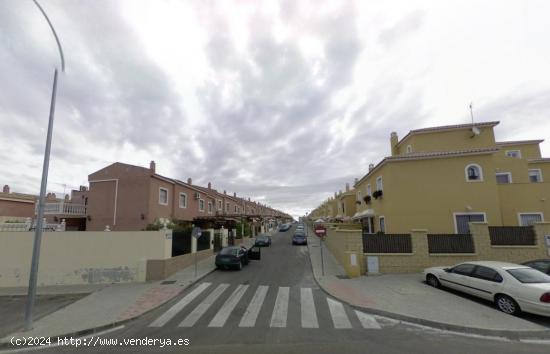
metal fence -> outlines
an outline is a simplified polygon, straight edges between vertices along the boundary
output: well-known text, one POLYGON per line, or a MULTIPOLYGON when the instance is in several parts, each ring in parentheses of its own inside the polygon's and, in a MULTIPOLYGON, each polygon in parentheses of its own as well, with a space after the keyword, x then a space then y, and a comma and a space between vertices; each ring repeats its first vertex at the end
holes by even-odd
POLYGON ((364 253, 412 253, 412 243, 410 234, 373 234, 363 233, 363 249, 364 253))
POLYGON ((535 245, 536 241, 534 228, 531 226, 489 226, 489 232, 491 241, 491 245, 535 245))
POLYGON ((471 234, 427 234, 428 241, 428 245, 429 253, 475 253, 475 248, 472 236, 471 234))

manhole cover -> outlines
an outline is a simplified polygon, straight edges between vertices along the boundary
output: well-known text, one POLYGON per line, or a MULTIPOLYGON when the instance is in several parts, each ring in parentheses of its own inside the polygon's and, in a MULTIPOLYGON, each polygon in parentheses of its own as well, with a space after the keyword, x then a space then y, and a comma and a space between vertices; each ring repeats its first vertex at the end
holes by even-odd
POLYGON ((342 279, 350 279, 349 276, 345 275, 336 275, 337 278, 342 279))
POLYGON ((163 281, 162 280, 161 285, 173 284, 177 281, 175 280, 165 280, 167 281, 163 281))

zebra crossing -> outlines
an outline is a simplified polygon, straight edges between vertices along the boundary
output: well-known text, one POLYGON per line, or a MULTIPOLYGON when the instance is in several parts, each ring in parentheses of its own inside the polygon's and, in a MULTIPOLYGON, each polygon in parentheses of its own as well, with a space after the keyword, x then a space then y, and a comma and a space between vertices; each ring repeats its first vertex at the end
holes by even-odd
POLYGON ((149 327, 165 327, 169 322, 180 327, 190 327, 197 326, 198 322, 207 323, 207 327, 220 328, 229 325, 248 328, 266 325, 272 328, 285 328, 295 325, 310 329, 325 328, 329 326, 335 329, 351 329, 358 326, 365 329, 382 329, 376 317, 357 310, 347 311, 343 303, 323 295, 314 296, 313 288, 301 288, 281 287, 261 285, 254 288, 246 284, 231 285, 224 283, 214 285, 208 282, 204 282, 199 284, 191 291, 149 324, 149 327), (289 324, 289 311, 296 311, 300 318, 300 323, 289 324), (270 312, 268 320, 261 323, 258 319, 262 309, 264 314, 270 312), (320 323, 319 318, 331 318, 331 323, 320 323), (229 322, 230 318, 237 319, 238 324, 229 322), (271 293, 271 300, 275 294, 274 301, 267 301, 271 293), (323 316, 322 311, 327 312, 328 316, 323 316))

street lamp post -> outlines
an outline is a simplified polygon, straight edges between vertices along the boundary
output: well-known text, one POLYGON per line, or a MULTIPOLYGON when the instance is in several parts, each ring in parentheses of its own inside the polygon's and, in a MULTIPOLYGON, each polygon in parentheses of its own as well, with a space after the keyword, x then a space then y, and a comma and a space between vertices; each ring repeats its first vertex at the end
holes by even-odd
MULTIPOLYGON (((25 319, 25 331, 32 330, 33 320, 33 310, 36 293, 37 276, 43 227, 44 206, 47 183, 51 145, 56 99, 58 72, 57 66, 54 71, 54 76, 51 100, 45 152, 44 157, 41 183, 40 194, 38 204, 37 219, 35 231, 32 257, 26 306, 25 319)), ((33 1, 45 18, 54 35, 59 51, 61 59, 61 69, 64 73, 65 66, 63 52, 59 39, 53 26, 47 15, 40 5, 36 0, 33 1)))

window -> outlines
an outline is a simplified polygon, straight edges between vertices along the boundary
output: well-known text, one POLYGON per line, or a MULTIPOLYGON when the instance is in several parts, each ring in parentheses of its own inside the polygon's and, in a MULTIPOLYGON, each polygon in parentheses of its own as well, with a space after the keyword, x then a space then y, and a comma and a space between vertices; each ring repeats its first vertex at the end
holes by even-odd
POLYGON ((537 222, 539 222, 543 221, 543 214, 538 212, 534 213, 519 213, 519 222, 520 226, 530 226, 537 222))
POLYGON ((372 193, 371 186, 369 183, 367 186, 367 194, 368 196, 372 196, 372 193))
POLYGON ((380 232, 385 233, 385 218, 384 216, 380 216, 379 219, 380 232))
POLYGON ((471 264, 460 264, 451 269, 451 272, 457 274, 469 276, 472 272, 475 267, 475 265, 471 264))
POLYGON ((550 276, 547 275, 539 271, 532 268, 519 268, 515 269, 510 269, 506 271, 520 282, 523 283, 550 283, 550 276))
POLYGON ((362 193, 363 192, 359 191, 357 193, 357 202, 358 200, 361 204, 362 200, 362 193))
POLYGON ((521 158, 521 151, 519 150, 508 150, 505 152, 506 156, 514 158, 521 158))
POLYGON ((485 213, 455 213, 455 232, 458 234, 469 234, 470 232, 469 226, 468 222, 485 222, 486 220, 485 213))
POLYGON ((211 214, 213 210, 213 206, 212 202, 209 201, 208 204, 208 213, 209 213, 211 214))
POLYGON ((477 266, 472 273, 472 276, 476 278, 494 282, 502 282, 503 279, 498 272, 488 267, 482 266, 477 266))
POLYGON ((466 180, 469 182, 483 181, 483 179, 482 170, 480 166, 476 164, 471 164, 466 166, 465 172, 466 176, 466 180))
POLYGON ((530 182, 535 183, 542 182, 542 173, 540 169, 529 169, 528 172, 530 182))
POLYGON ((234 211, 236 214, 238 209, 237 206, 234 206, 234 211))
POLYGON ((182 208, 187 208, 187 197, 186 193, 180 193, 179 196, 179 207, 182 208))
POLYGON ((412 146, 411 145, 407 145, 406 150, 407 153, 411 153, 412 151, 412 146))
POLYGON ((221 200, 218 200, 218 210, 221 211, 223 209, 222 202, 221 200))
POLYGON ((160 187, 162 188, 159 188, 159 204, 163 205, 167 205, 168 203, 168 190, 164 188, 160 187))
POLYGON ((199 202, 199 211, 204 212, 205 208, 204 200, 200 199, 199 202))
POLYGON ((380 176, 376 178, 376 187, 378 191, 382 191, 383 189, 382 176, 380 176))
POLYGON ((512 183, 512 176, 510 172, 505 172, 501 173, 496 173, 496 180, 498 184, 507 184, 512 183))
POLYGON ((229 211, 229 207, 230 207, 229 203, 226 203, 225 208, 226 213, 230 212, 229 211))

